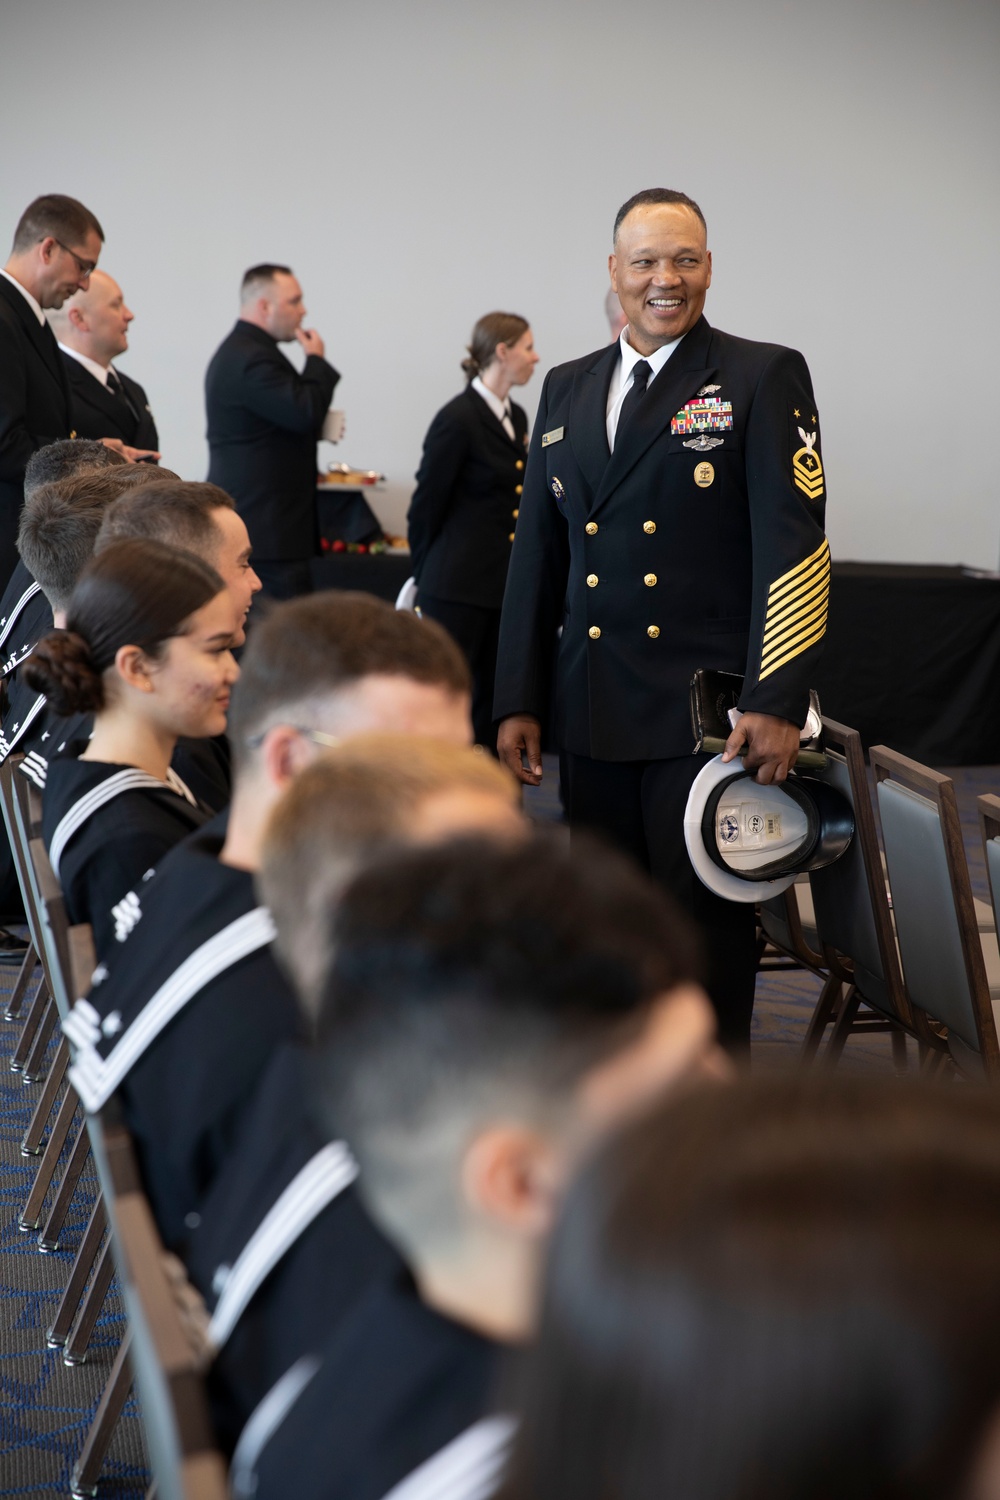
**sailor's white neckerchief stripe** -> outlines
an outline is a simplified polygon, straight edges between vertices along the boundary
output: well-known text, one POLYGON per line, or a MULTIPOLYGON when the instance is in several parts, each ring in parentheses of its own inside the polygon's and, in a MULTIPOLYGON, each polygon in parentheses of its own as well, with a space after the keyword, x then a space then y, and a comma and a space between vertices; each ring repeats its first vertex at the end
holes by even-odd
POLYGON ((501 1480, 516 1425, 515 1420, 508 1416, 494 1416, 478 1421, 417 1468, 386 1495, 383 1500, 486 1500, 495 1493, 501 1480))
POLYGON ((78 1000, 63 1024, 63 1031, 76 1051, 68 1076, 87 1110, 99 1111, 158 1034, 205 985, 245 957, 274 941, 275 927, 268 909, 259 907, 228 924, 189 955, 165 983, 159 987, 105 1058, 96 1048, 104 1034, 100 1015, 87 999, 78 1000))
POLYGON ((255 1409, 242 1430, 233 1455, 230 1474, 230 1492, 234 1500, 250 1500, 257 1487, 255 1468, 259 1455, 319 1368, 321 1361, 316 1355, 308 1355, 299 1359, 275 1384, 255 1409))
POLYGON ((209 1337, 217 1350, 225 1343, 249 1302, 275 1265, 318 1214, 356 1179, 359 1169, 344 1142, 333 1142, 324 1147, 312 1157, 280 1195, 245 1245, 225 1278, 222 1291, 209 1327, 209 1337))
POLYGON ((13 729, 10 738, 0 733, 0 763, 10 755, 30 727, 38 717, 45 705, 46 699, 45 694, 40 694, 17 726, 13 729))
MULTIPOLYGON (((44 791, 47 777, 48 763, 47 759, 38 751, 30 750, 26 752, 20 769, 39 789, 44 791)), ((4 757, 0 755, 0 761, 4 757)))
POLYGON ((62 818, 53 833, 49 849, 49 856, 56 878, 60 878, 60 861, 68 843, 98 810, 123 793, 132 790, 171 790, 197 807, 196 799, 180 778, 169 768, 166 782, 136 768, 126 768, 105 780, 78 799, 62 818))
POLYGON ((14 627, 27 605, 34 596, 40 592, 40 584, 36 581, 31 583, 15 604, 10 613, 0 624, 0 650, 4 646, 14 627))

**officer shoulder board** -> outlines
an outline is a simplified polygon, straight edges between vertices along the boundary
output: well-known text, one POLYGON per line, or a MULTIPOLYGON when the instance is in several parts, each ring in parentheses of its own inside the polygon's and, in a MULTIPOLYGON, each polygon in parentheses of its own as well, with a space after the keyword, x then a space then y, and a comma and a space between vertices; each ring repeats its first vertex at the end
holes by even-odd
POLYGON ((39 694, 35 701, 19 723, 13 730, 9 738, 4 734, 0 732, 0 764, 10 755, 24 735, 38 717, 47 702, 45 694, 39 694))
MULTIPOLYGON (((4 647, 14 627, 30 600, 40 592, 40 585, 36 582, 32 582, 16 602, 10 613, 0 626, 0 651, 4 647)), ((14 652, 0 669, 0 676, 5 676, 16 667, 33 648, 34 642, 21 653, 14 652)))
POLYGON ((193 806, 197 806, 196 800, 185 784, 172 769, 168 769, 166 782, 136 768, 125 768, 100 783, 77 800, 58 823, 53 833, 48 852, 55 876, 60 879, 60 861, 68 844, 95 812, 125 792, 133 790, 153 790, 162 792, 166 788, 185 798, 193 806))
POLYGON ((222 1291, 210 1323, 209 1338, 217 1350, 223 1346, 246 1307, 271 1271, 319 1213, 356 1179, 359 1169, 344 1142, 334 1142, 326 1145, 311 1158, 279 1196, 243 1248, 230 1270, 219 1268, 215 1280, 222 1280, 222 1291))
POLYGON ((86 998, 78 1000, 63 1024, 64 1033, 77 1051, 68 1074, 85 1107, 92 1112, 101 1109, 127 1074, 168 1023, 210 982, 245 957, 274 941, 274 922, 267 908, 258 907, 228 924, 193 951, 154 994, 105 1057, 98 1049, 98 1044, 109 1036, 116 1013, 104 1018, 86 998))

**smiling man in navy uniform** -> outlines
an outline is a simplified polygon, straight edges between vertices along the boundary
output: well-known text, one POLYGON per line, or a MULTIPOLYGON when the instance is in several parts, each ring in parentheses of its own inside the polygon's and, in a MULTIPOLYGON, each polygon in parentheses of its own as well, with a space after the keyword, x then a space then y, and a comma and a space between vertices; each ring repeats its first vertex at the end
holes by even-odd
POLYGON ((808 710, 808 687, 825 630, 830 563, 823 527, 825 492, 816 408, 806 361, 794 350, 720 334, 702 316, 713 269, 701 209, 683 193, 654 188, 634 195, 618 213, 608 269, 629 323, 615 344, 549 372, 542 394, 527 469, 502 618, 495 707, 500 757, 528 785, 541 780, 540 728, 553 701, 564 797, 570 824, 595 828, 632 853, 696 915, 706 935, 712 992, 724 1041, 739 1047, 749 1039, 756 960, 753 906, 722 901, 700 885, 686 855, 682 824, 688 791, 705 758, 692 756, 688 682, 699 667, 745 673, 741 718, 727 745, 727 758, 742 754, 762 784, 786 778, 808 710))

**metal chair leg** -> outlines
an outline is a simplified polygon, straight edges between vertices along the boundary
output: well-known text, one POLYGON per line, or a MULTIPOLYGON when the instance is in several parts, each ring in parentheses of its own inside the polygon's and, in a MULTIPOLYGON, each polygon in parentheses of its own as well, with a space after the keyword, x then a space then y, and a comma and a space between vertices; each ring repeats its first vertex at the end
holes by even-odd
POLYGON ((26 1156, 39 1155, 42 1149, 41 1144, 50 1115, 66 1073, 69 1061, 68 1043, 64 1037, 60 1042, 30 1123, 21 1143, 21 1154, 26 1156))
POLYGON ((114 1260, 109 1236, 105 1241, 100 1253, 91 1283, 76 1322, 66 1344, 62 1362, 69 1367, 85 1363, 92 1334, 108 1293, 114 1275, 114 1260))
POLYGON ((30 1053, 25 1063, 22 1074, 24 1082, 34 1083, 41 1079, 45 1072, 45 1059, 52 1036, 58 1021, 58 1014, 54 1001, 47 1007, 33 1042, 30 1053))
POLYGON ((24 1002, 27 996, 34 973, 39 961, 33 945, 29 943, 4 1014, 4 1020, 11 1021, 18 1019, 24 1002))
POLYGON ((89 1137, 85 1123, 81 1123, 77 1137, 67 1162, 64 1173, 38 1242, 40 1250, 46 1253, 54 1252, 59 1247, 59 1239, 81 1175, 89 1155, 90 1149, 89 1137))
POLYGON ((10 1070, 16 1072, 22 1071, 40 1025, 46 1012, 46 1007, 53 1003, 43 978, 35 994, 17 1044, 10 1061, 10 1070))
POLYGON ((63 1348, 68 1340, 74 1320, 79 1310, 82 1297, 99 1252, 106 1227, 106 1217, 103 1206, 103 1197, 99 1192, 76 1255, 70 1277, 61 1299, 52 1323, 47 1331, 47 1343, 50 1348, 63 1348))
POLYGON ((127 1331, 120 1347, 82 1450, 72 1471, 70 1493, 77 1500, 90 1500, 97 1495, 100 1474, 116 1426, 132 1385, 132 1374, 128 1358, 130 1337, 127 1331))
POLYGON ((40 1228, 43 1206, 74 1118, 78 1103, 78 1096, 73 1088, 69 1087, 65 1094, 40 1162, 36 1176, 18 1224, 19 1229, 26 1232, 40 1228))

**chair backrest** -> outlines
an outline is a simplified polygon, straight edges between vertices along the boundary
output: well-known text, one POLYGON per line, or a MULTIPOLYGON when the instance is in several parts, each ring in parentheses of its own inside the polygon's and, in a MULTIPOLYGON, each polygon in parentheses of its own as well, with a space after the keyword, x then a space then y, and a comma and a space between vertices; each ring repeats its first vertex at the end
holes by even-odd
POLYGON ((977 803, 992 905, 998 933, 1000 933, 1000 797, 990 794, 984 794, 977 799, 977 803))
MULTIPOLYGON (((100 1113, 87 1116, 87 1128, 111 1230, 113 1251, 131 1335, 130 1356, 140 1404, 157 1500, 227 1500, 226 1465, 216 1448, 203 1381, 203 1361, 185 1327, 177 1297, 166 1268, 164 1249, 142 1183, 134 1147, 115 1098, 100 1113)), ((96 962, 90 928, 82 925, 71 929, 70 985, 81 994, 96 962)))
POLYGON ((854 729, 824 718, 824 747, 828 756, 826 769, 813 773, 830 784, 852 804, 855 817, 855 836, 845 853, 833 863, 810 874, 817 931, 824 947, 852 960, 854 983, 866 1003, 913 1030, 916 1024, 905 990, 893 928, 860 735, 854 729))
POLYGON ((10 755, 0 765, 0 806, 25 910, 31 938, 36 951, 40 954, 40 934, 37 930, 37 919, 29 870, 28 843, 38 830, 34 825, 29 805, 28 791, 30 784, 25 777, 16 773, 23 760, 22 755, 10 755))
POLYGON ((39 953, 50 989, 61 1019, 66 1019, 76 999, 90 989, 90 975, 87 975, 82 989, 74 982, 71 935, 75 930, 69 925, 63 892, 53 871, 41 837, 32 837, 28 844, 30 886, 36 910, 40 945, 39 953))
POLYGON ((879 745, 871 750, 899 950, 911 1005, 948 1026, 950 1050, 961 1064, 979 1063, 990 1076, 1000 1073, 1000 1051, 954 788, 950 778, 879 745))
POLYGON ((227 1500, 226 1464, 216 1447, 204 1385, 202 1362, 184 1325, 178 1301, 165 1265, 164 1251, 141 1180, 132 1141, 113 1099, 99 1114, 86 1117, 91 1144, 111 1228, 114 1255, 131 1335, 130 1357, 140 1405, 157 1500, 227 1500))

